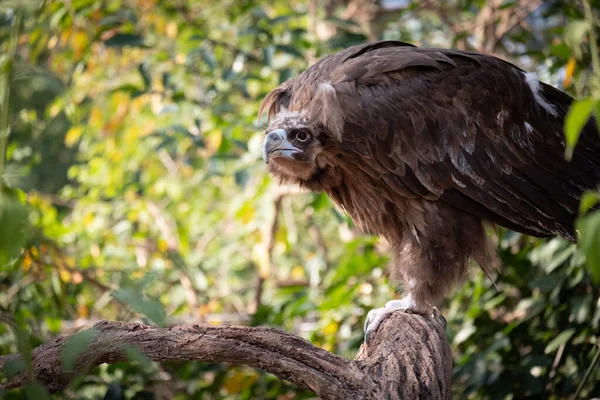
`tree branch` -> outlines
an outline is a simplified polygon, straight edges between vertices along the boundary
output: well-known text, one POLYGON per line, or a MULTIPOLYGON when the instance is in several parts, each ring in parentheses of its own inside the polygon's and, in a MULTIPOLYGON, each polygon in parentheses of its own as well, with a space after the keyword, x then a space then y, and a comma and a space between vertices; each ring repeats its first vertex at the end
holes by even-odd
MULTIPOLYGON (((378 332, 372 336, 368 345, 362 346, 355 360, 348 360, 316 347, 300 337, 275 329, 258 327, 187 325, 159 328, 142 324, 101 321, 93 327, 98 331, 84 351, 77 356, 72 371, 66 371, 62 364, 62 349, 72 336, 59 337, 34 349, 32 353, 33 376, 52 392, 64 389, 74 377, 88 372, 98 365, 127 360, 122 349, 127 346, 134 347, 156 362, 192 360, 243 364, 264 370, 314 392, 323 399, 351 398, 356 399, 398 399, 405 398, 450 399, 451 354, 442 324, 435 319, 403 313, 395 313, 383 323, 378 332)), ((27 373, 23 372, 0 383, 0 388, 8 389, 23 386, 27 379, 27 373)), ((0 369, 9 362, 18 359, 20 355, 0 356, 0 369)))

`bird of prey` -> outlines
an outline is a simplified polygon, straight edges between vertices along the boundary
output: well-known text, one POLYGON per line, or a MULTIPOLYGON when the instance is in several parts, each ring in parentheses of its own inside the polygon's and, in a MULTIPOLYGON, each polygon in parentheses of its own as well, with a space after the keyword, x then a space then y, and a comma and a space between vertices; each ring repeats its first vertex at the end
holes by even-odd
POLYGON ((435 307, 464 276, 470 260, 476 261, 487 273, 500 265, 495 249, 485 230, 486 224, 496 224, 534 237, 546 237, 557 234, 575 241, 574 221, 582 192, 600 183, 600 139, 592 120, 585 126, 570 161, 565 159, 564 123, 572 98, 512 64, 489 55, 444 49, 422 48, 396 41, 382 41, 353 47, 321 59, 301 74, 271 91, 262 102, 259 113, 268 112, 269 121, 263 146, 263 155, 269 171, 282 182, 292 183, 316 192, 325 192, 364 231, 384 238, 390 243, 393 255, 389 279, 404 283, 406 294, 403 299, 390 301, 382 308, 369 311, 366 322, 366 334, 375 331, 381 322, 396 309, 431 315, 435 307))

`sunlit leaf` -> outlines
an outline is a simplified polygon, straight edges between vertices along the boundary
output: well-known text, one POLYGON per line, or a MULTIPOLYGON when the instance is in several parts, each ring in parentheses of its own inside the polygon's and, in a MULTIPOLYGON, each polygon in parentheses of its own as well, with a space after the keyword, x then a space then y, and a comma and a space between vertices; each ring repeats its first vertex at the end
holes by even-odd
POLYGON ((42 0, 3 0, 0 4, 0 10, 4 10, 10 8, 20 7, 25 9, 28 11, 32 11, 39 6, 42 0))
POLYGON ((580 206, 579 210, 580 214, 584 214, 593 207, 600 202, 600 192, 594 191, 585 191, 582 195, 580 202, 580 206))
POLYGON ((454 338, 454 342, 455 344, 459 344, 467 340, 471 335, 475 333, 477 329, 474 325, 468 325, 464 327, 456 334, 454 338))
POLYGON ((568 329, 562 332, 547 345, 545 349, 545 353, 547 354, 551 353, 555 351, 562 345, 567 343, 571 337, 575 334, 576 330, 574 329, 568 329))
POLYGON ((600 211, 596 211, 591 214, 585 216, 579 219, 576 225, 579 232, 579 244, 586 257, 586 265, 589 273, 595 283, 600 283, 600 211))
POLYGON ((565 77, 563 83, 564 88, 568 88, 571 84, 575 69, 576 65, 576 61, 575 58, 570 58, 565 69, 565 77))
POLYGON ((2 181, 7 187, 15 189, 18 188, 23 188, 26 174, 23 167, 19 165, 11 163, 11 164, 6 165, 4 172, 1 178, 2 181))
POLYGON ((588 120, 596 104, 596 100, 588 98, 574 102, 571 106, 567 115, 565 122, 566 152, 566 156, 569 160, 572 156, 573 150, 577 142, 582 129, 588 120))
POLYGON ((584 40, 585 36, 589 30, 590 26, 588 22, 584 20, 577 20, 569 23, 565 29, 565 41, 574 53, 577 58, 581 58, 582 53, 580 47, 584 40))

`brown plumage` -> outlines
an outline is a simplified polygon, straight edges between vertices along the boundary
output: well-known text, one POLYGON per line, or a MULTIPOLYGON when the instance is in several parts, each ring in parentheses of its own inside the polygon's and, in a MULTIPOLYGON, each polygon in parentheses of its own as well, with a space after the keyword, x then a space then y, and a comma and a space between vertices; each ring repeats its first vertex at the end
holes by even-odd
POLYGON ((369 316, 370 330, 375 329, 386 315, 399 308, 427 314, 464 275, 470 258, 488 272, 499 264, 494 248, 484 230, 484 223, 491 222, 532 236, 543 237, 557 234, 575 240, 573 225, 582 191, 600 183, 600 141, 592 122, 586 126, 571 162, 564 159, 564 118, 572 100, 570 96, 542 82, 511 64, 491 56, 450 50, 419 48, 401 42, 385 41, 353 47, 320 60, 299 76, 284 83, 267 95, 261 106, 261 112, 268 111, 270 121, 264 146, 264 155, 270 172, 285 182, 291 182, 317 192, 325 191, 364 231, 382 236, 392 244, 394 259, 391 277, 406 283, 408 295, 404 300, 388 303, 385 308, 369 316))

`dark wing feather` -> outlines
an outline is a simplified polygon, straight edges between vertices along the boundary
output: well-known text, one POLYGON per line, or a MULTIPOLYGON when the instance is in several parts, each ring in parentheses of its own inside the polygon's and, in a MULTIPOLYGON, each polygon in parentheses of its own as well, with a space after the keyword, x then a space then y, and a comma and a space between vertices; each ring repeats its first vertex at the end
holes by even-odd
POLYGON ((593 123, 587 126, 571 162, 564 160, 563 120, 572 99, 567 95, 547 85, 541 84, 543 97, 555 106, 558 115, 551 115, 538 104, 521 71, 508 63, 489 56, 434 49, 420 49, 387 43, 362 47, 347 54, 333 67, 329 67, 331 83, 354 82, 352 98, 360 104, 362 121, 347 116, 343 139, 370 151, 370 156, 363 159, 371 176, 377 171, 380 180, 399 195, 444 201, 468 213, 530 235, 547 236, 557 233, 574 239, 573 224, 582 190, 596 185, 600 180, 600 140, 589 132, 594 130, 593 123))

